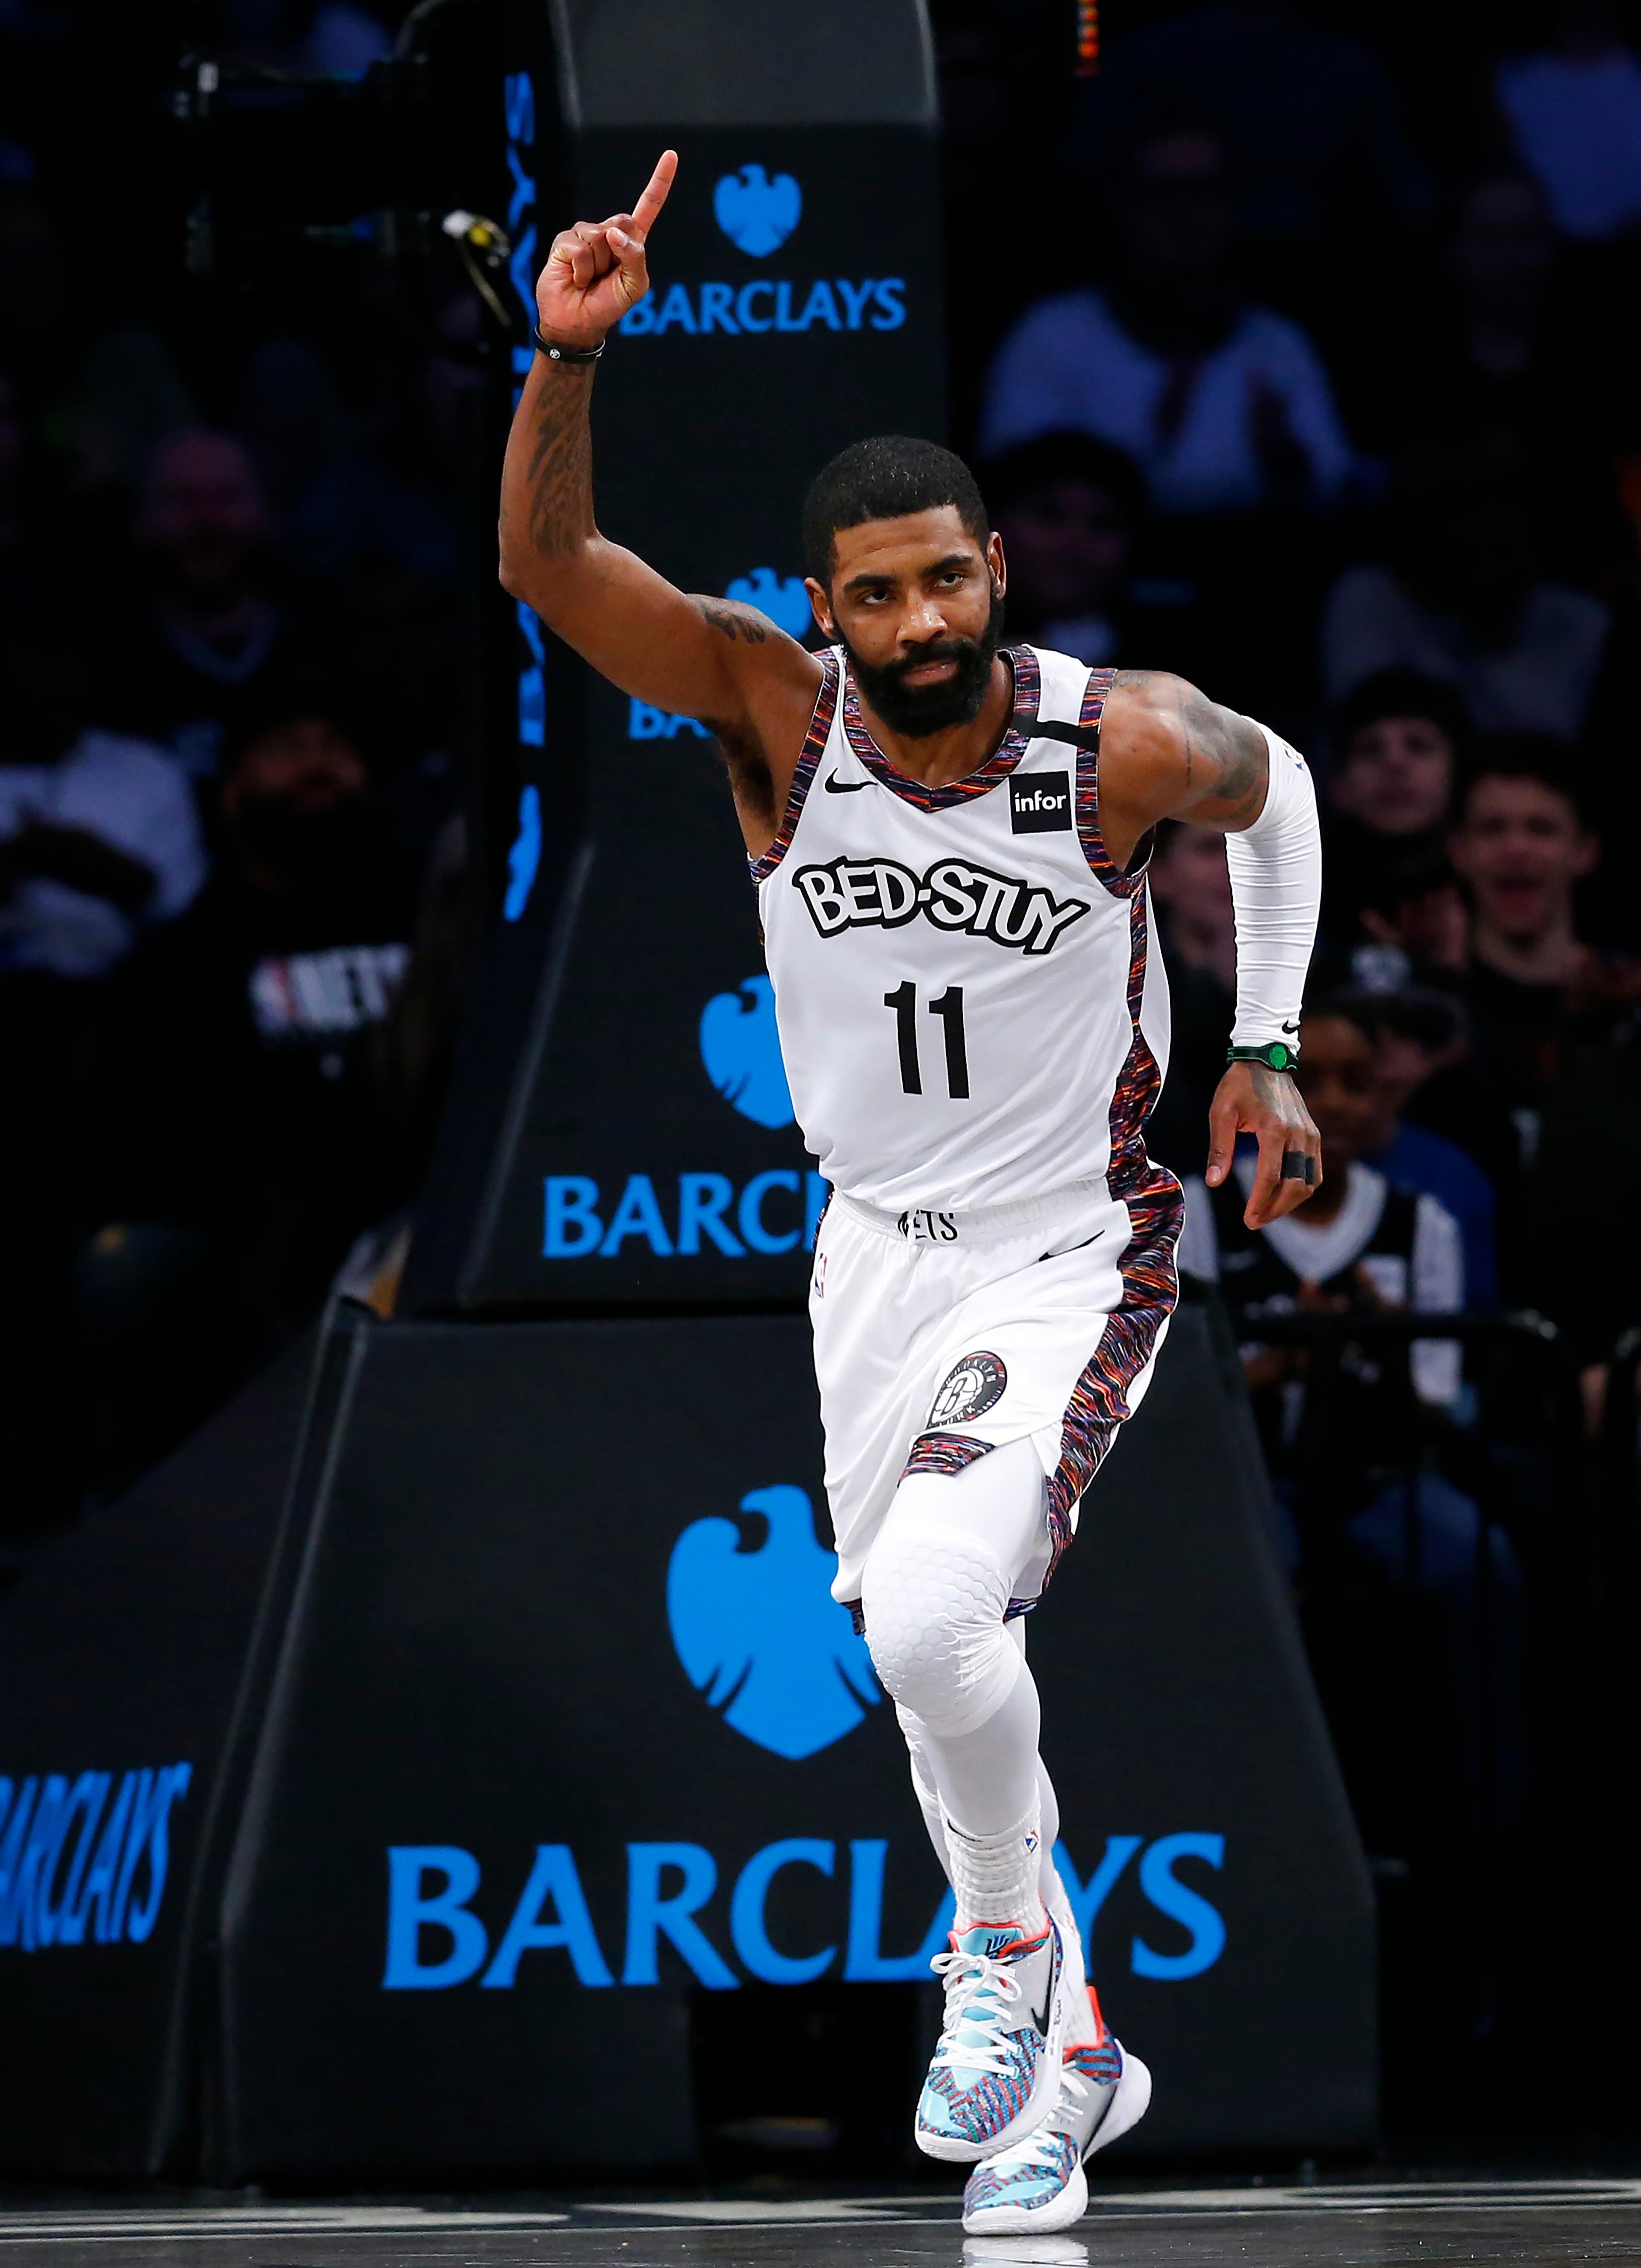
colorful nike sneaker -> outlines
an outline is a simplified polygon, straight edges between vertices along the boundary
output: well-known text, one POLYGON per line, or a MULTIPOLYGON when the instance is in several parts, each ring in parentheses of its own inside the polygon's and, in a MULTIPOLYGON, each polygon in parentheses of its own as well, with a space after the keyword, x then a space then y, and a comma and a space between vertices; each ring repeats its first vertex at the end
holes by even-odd
POLYGON ((1056 2099, 1066 2014, 1064 1962, 1060 1933, 1052 1918, 1045 1917, 1041 1933, 1024 1938, 1016 1925, 977 1926, 951 1935, 950 1949, 930 1964, 946 1986, 943 2030, 916 2110, 914 2136, 921 2151, 938 2159, 967 2162, 990 2157, 1027 2135, 1049 2113, 1056 2099))
POLYGON ((1065 2049, 1058 2098, 1041 2124, 1023 2139, 977 2167, 968 2180, 964 2197, 963 2227, 971 2235, 1038 2234, 1065 2229, 1084 2215, 1089 2200, 1083 2161, 1135 2126, 1149 2105, 1152 2084, 1147 2066, 1124 2051, 1100 2022, 1100 2043, 1065 2049))

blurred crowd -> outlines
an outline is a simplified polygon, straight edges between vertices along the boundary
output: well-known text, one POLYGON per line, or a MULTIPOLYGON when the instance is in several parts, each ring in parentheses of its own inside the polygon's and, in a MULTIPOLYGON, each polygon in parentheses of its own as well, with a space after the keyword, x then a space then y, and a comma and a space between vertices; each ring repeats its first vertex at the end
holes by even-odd
MULTIPOLYGON (((1542 1313, 1599 1388, 1641 1261, 1637 690, 1641 451, 1641 63, 1616 0, 1443 13, 1269 0, 1109 1, 1100 71, 1078 79, 1059 0, 937 0, 953 437, 977 464, 1011 560, 1010 631, 1102 663, 1175 669, 1284 733, 1312 757, 1326 806, 1327 888, 1302 1076, 1328 1144, 1328 1182, 1286 1240, 1244 1252, 1228 1211, 1194 1191, 1190 1256, 1241 1317, 1365 1306, 1542 1313)), ((180 30, 158 11, 113 26, 67 0, 0 0, 0 1023, 13 1080, 0 1206, 12 1272, 0 1380, 1 1523, 15 1535, 116 1491, 311 1314, 353 1241, 414 1190, 449 1043, 448 902, 463 860, 457 761, 463 517, 478 310, 459 267, 419 271, 413 312, 373 254, 283 270, 253 291, 199 291, 182 273, 191 187, 164 115, 180 30), (70 68, 95 23, 96 69, 70 68)), ((1229 1025, 1233 942, 1222 850, 1179 829, 1157 846, 1153 896, 1175 997, 1175 1057, 1153 1146, 1192 1177, 1229 1025)), ((210 36, 223 58, 354 75, 392 50, 391 0, 218 0, 210 36)), ((1453 1365, 1427 1366, 1421 1403, 1458 1425, 1466 1396, 1453 1365)))
MULTIPOLYGON (((62 0, 0 4, 0 1035, 11 1101, 0 1123, 0 1229, 8 1259, 0 1347, 0 1540, 21 1541, 121 1491, 313 1316, 357 1239, 407 1201, 423 1164, 451 1037, 451 903, 465 860, 456 754, 462 604, 457 571, 475 309, 460 269, 424 265, 407 288, 374 254, 269 265, 202 289, 182 271, 192 160, 165 112, 186 27, 158 9, 122 25, 62 0)), ((227 0, 209 33, 223 60, 354 77, 393 50, 393 21, 347 1, 227 0)))
POLYGON ((1010 628, 1094 663, 1174 669, 1288 737, 1311 758, 1324 812, 1324 911, 1307 991, 1299 1080, 1323 1136, 1327 1182, 1303 1210, 1255 1234, 1241 1220, 1253 1161, 1212 1196, 1203 1182, 1203 1124, 1233 1021, 1234 924, 1222 845, 1188 828, 1164 828, 1152 887, 1174 1000, 1174 1062, 1149 1143, 1187 1184, 1182 1268, 1218 1285, 1241 1355, 1324 1696, 1372 1850, 1520 1837, 1533 1808, 1534 1618, 1564 1565, 1579 1428, 1599 1425, 1615 1349, 1641 1304, 1641 72, 1631 18, 1614 0, 1556 0, 1512 17, 1221 0, 1107 13, 1107 51, 1028 137, 1042 66, 1012 64, 1011 9, 977 0, 942 17, 954 396, 1011 563, 1010 628), (1542 1318, 1535 1332, 1415 1339, 1389 1318, 1458 1314, 1542 1318))

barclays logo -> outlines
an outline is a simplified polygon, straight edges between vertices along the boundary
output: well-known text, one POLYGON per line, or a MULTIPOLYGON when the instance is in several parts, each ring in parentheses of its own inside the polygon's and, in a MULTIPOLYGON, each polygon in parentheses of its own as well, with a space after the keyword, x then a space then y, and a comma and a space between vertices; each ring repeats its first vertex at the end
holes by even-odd
POLYGON ((811 628, 813 617, 808 592, 802 577, 779 578, 770 566, 754 567, 749 575, 733 578, 725 590, 726 599, 756 608, 794 638, 801 639, 811 628))
POLYGON ((739 285, 719 279, 695 285, 673 282, 662 297, 651 292, 628 311, 617 327, 623 336, 662 335, 673 329, 690 335, 798 334, 823 329, 835 333, 899 330, 908 320, 906 278, 817 278, 806 286, 789 278, 759 277, 739 285))
POLYGON ((626 1174, 618 1197, 608 1197, 599 1181, 588 1175, 553 1174, 544 1177, 541 1256, 549 1261, 620 1258, 629 1243, 657 1257, 697 1256, 710 1249, 728 1258, 781 1255, 811 1248, 828 1196, 828 1184, 814 1168, 777 1167, 756 1173, 738 1188, 729 1176, 714 1172, 685 1172, 667 1179, 637 1172, 626 1174))
POLYGON ((148 1941, 157 1924, 169 1870, 171 1813, 188 1793, 193 1767, 183 1762, 173 1765, 126 1770, 122 1774, 88 1769, 71 1779, 65 1774, 29 1775, 18 1782, 0 1775, 0 1945, 30 1953, 44 1948, 148 1941))
POLYGON ((803 210, 800 187, 791 174, 782 173, 770 180, 761 165, 750 164, 720 178, 714 188, 713 211, 719 229, 737 248, 753 258, 767 257, 786 241, 798 225, 803 210))
POLYGON ((669 1564, 666 1598, 669 1625, 678 1659, 693 1685, 734 1732, 770 1752, 795 1761, 815 1754, 844 1738, 882 1697, 864 1639, 855 1633, 848 1611, 830 1595, 836 1561, 816 1540, 810 1498, 798 1487, 779 1484, 743 1496, 740 1513, 762 1526, 762 1538, 748 1544, 732 1521, 713 1515, 694 1522, 677 1538, 669 1564))
MULTIPOLYGON (((625 1845, 625 1884, 600 1918, 586 1894, 586 1867, 566 1843, 538 1844, 523 1885, 497 1899, 473 1852, 440 1843, 388 1848, 385 1991, 446 1990, 476 1979, 481 1989, 514 1989, 525 1958, 562 1963, 581 1987, 657 1987, 691 1980, 713 1990, 735 1990, 747 1979, 791 1987, 833 1972, 848 1984, 927 1981, 931 1959, 944 1948, 953 1915, 950 1891, 944 1894, 919 1944, 902 1951, 882 1947, 886 1882, 892 1852, 886 1838, 865 1836, 843 1842, 809 1833, 774 1839, 745 1859, 725 1896, 725 1872, 710 1848, 690 1841, 631 1841, 625 1845), (784 1872, 803 1867, 832 1884, 830 1945, 781 1946, 771 1940, 771 1893, 784 1872)), ((1115 1929, 1128 1937, 1128 1966, 1136 1977, 1181 1983, 1211 1970, 1226 1948, 1226 1921, 1212 1902, 1178 1874, 1182 1865, 1221 1870, 1226 1845, 1219 1833, 1184 1832, 1159 1836, 1112 1835, 1086 1880, 1063 1840, 1054 1857, 1095 1973, 1109 1975, 1115 1929), (1134 1926, 1149 1929, 1159 1916, 1174 1948, 1158 1951, 1134 1926), (1132 1889, 1125 1902, 1118 1888, 1137 1854, 1132 1889)), ((928 1870, 928 1851, 920 1835, 913 1864, 928 1870)), ((612 1853, 604 1851, 594 1873, 607 1878, 612 1853)))
POLYGON ((757 1124, 775 1131, 793 1123, 794 1113, 781 1054, 772 985, 766 976, 744 979, 736 994, 719 993, 709 1000, 700 1020, 699 1045, 703 1064, 712 1084, 734 1109, 757 1124))

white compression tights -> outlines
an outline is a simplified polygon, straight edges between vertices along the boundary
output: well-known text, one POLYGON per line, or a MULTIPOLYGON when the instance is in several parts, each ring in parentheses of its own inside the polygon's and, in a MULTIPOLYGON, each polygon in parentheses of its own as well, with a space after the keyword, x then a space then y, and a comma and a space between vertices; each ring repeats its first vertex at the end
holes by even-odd
POLYGON ((990 1452, 956 1476, 914 1475, 903 1480, 865 1567, 862 1594, 868 1643, 879 1676, 893 1699, 912 1756, 913 1778, 938 1852, 957 1889, 961 1920, 1027 1918, 1048 1886, 1058 1809, 1037 1754, 1041 1712, 1034 1683, 1025 1660, 1023 1627, 1003 1620, 1011 1596, 1034 1594, 1048 1553, 1045 1487, 1041 1463, 1031 1442, 1019 1441, 990 1452))

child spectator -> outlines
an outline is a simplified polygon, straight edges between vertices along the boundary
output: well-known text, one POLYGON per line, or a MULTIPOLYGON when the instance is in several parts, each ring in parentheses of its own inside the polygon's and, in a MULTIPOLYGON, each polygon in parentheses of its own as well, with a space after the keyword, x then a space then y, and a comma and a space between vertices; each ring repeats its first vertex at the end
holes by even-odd
MULTIPOLYGON (((1324 840, 1324 932, 1346 950, 1360 941, 1364 908, 1378 905, 1388 868, 1404 873, 1442 849, 1461 753, 1468 737, 1462 705, 1450 686, 1412 669, 1391 668, 1373 673, 1351 689, 1336 716, 1324 840)), ((1377 926, 1369 932, 1387 941, 1377 926)))
POLYGON ((988 382, 981 442, 990 455, 1045 431, 1075 427, 1119 445, 1141 466, 1160 513, 1243 512, 1264 504, 1329 504, 1339 497, 1353 462, 1322 364, 1302 329, 1287 319, 1249 304, 1227 260, 1232 210, 1223 144, 1211 130, 1184 124, 1154 126, 1140 134, 1123 168, 1118 213, 1120 254, 1103 286, 1060 292, 1029 309, 1001 346, 988 382))
POLYGON ((1402 990, 1340 994, 1329 1005, 1361 1027, 1372 1045, 1376 1108, 1362 1134, 1361 1163, 1381 1174, 1392 1187, 1412 1189, 1432 1197, 1457 1222, 1463 1247, 1465 1304, 1473 1310, 1491 1310, 1499 1298, 1495 1236, 1496 1201, 1491 1185, 1479 1166, 1455 1143, 1401 1116, 1426 1082, 1463 1061, 1467 1029, 1461 1005, 1449 994, 1411 986, 1402 990))
POLYGON ((1523 1602, 1520 1566, 1508 1538, 1495 1527, 1486 1533, 1490 1592, 1484 1616, 1476 1579, 1483 1528, 1477 1505, 1439 1471, 1430 1453, 1461 1393, 1461 1349, 1451 1341, 1415 1342, 1408 1351, 1371 1340, 1322 1356, 1260 1343, 1261 1321, 1285 1314, 1453 1311, 1467 1304, 1462 1241, 1453 1216, 1432 1196, 1394 1187, 1361 1158, 1381 1123, 1382 1101, 1372 1042, 1354 1018, 1328 1009, 1305 1017, 1298 1080, 1322 1137, 1325 1181, 1303 1208, 1255 1232, 1241 1217, 1255 1167, 1247 1160, 1211 1197, 1200 1180, 1189 1182, 1181 1267, 1218 1280, 1238 1332, 1269 1464, 1302 1557, 1344 1547, 1384 1581, 1428 1600, 1439 1613, 1467 1806, 1483 1824, 1489 1778, 1506 1818, 1519 1812, 1526 1761, 1521 1734, 1523 1602), (1496 1678, 1490 1712, 1479 1709, 1484 1618, 1496 1678), (1491 1715, 1491 1756, 1483 1726, 1491 1715))

